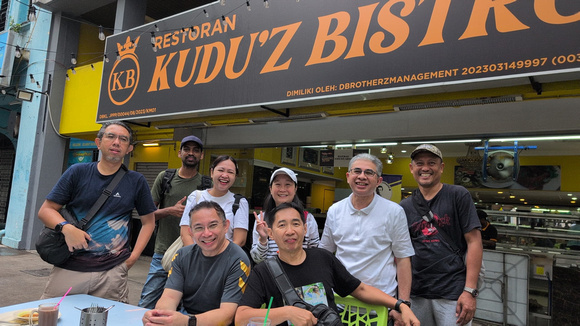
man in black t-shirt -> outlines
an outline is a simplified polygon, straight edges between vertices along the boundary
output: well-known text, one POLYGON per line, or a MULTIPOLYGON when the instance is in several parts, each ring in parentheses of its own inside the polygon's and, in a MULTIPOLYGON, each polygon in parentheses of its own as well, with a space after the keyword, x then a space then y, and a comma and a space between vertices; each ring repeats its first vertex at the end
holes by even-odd
POLYGON ((482 210, 477 209, 477 213, 482 227, 481 230, 482 243, 484 249, 495 249, 497 241, 498 236, 498 232, 496 228, 487 220, 487 213, 482 210))
POLYGON ((409 230, 415 253, 412 259, 412 276, 411 301, 418 316, 424 325, 435 326, 460 325, 470 325, 476 310, 477 285, 483 254, 480 230, 481 226, 476 213, 476 209, 470 194, 464 187, 442 183, 441 179, 445 165, 441 152, 436 146, 429 144, 421 144, 411 154, 410 171, 418 185, 412 196, 402 200, 400 204, 404 209, 407 217, 409 230))
MULTIPOLYGON (((333 290, 342 296, 350 295, 368 304, 383 305, 400 311, 405 325, 420 325, 418 321, 411 310, 408 302, 399 301, 391 296, 369 285, 365 284, 350 274, 340 262, 328 251, 317 248, 303 249, 302 244, 307 228, 304 219, 303 208, 299 205, 291 202, 281 204, 266 214, 265 220, 268 225, 268 236, 275 241, 279 248, 278 257, 284 271, 292 284, 305 301, 314 305, 321 300, 330 307, 336 309, 333 290), (317 295, 308 295, 316 289, 317 295)), ((315 325, 317 320, 310 311, 292 306, 284 306, 283 296, 280 292, 265 263, 260 263, 254 268, 248 279, 247 285, 236 313, 236 325, 246 325, 251 317, 264 317, 267 310, 259 308, 264 304, 268 305, 271 297, 273 298, 272 305, 268 317, 273 325, 285 324, 289 320, 294 326, 315 325)))

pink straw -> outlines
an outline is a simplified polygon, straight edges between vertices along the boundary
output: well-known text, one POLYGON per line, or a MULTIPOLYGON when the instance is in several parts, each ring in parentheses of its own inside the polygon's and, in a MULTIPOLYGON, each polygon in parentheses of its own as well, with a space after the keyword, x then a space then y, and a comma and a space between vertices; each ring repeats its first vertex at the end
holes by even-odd
POLYGON ((68 290, 63 296, 57 304, 54 309, 55 310, 57 309, 60 304, 69 292, 70 292, 72 288, 71 286, 68 290))

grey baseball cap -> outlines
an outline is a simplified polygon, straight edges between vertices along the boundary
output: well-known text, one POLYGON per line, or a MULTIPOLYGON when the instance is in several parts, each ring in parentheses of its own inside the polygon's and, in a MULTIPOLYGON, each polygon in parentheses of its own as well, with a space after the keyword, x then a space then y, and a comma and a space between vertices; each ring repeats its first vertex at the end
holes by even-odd
POLYGON ((441 152, 436 146, 429 144, 420 144, 411 154, 411 159, 414 159, 415 155, 419 153, 426 152, 428 152, 437 156, 443 161, 443 157, 441 152))

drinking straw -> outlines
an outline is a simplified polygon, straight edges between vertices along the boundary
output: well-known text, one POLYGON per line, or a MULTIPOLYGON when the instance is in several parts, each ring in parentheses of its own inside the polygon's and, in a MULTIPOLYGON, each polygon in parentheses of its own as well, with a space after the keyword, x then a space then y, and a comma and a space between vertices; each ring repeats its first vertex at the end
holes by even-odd
POLYGON ((63 296, 57 304, 54 309, 55 310, 57 309, 60 304, 69 292, 70 292, 72 288, 71 286, 68 290, 63 296))
POLYGON ((268 317, 269 313, 273 300, 273 296, 271 296, 268 306, 266 316, 265 314, 264 324, 262 325, 266 326, 267 324, 268 317))

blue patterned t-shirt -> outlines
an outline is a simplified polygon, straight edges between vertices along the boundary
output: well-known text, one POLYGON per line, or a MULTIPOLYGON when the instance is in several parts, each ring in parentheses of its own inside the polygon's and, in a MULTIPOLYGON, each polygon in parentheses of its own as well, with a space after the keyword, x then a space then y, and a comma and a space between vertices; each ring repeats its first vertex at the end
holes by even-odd
MULTIPOLYGON (((126 260, 130 255, 129 241, 130 237, 129 223, 131 219, 131 212, 135 208, 140 216, 148 214, 156 210, 148 185, 143 175, 134 171, 128 171, 113 191, 111 195, 91 220, 85 228, 92 240, 88 242, 89 248, 85 250, 76 251, 69 260, 58 267, 76 271, 91 272, 108 270, 126 260)), ((75 164, 68 168, 48 195, 46 199, 65 206, 79 221, 85 216, 115 175, 104 176, 97 170, 97 162, 75 164)))

